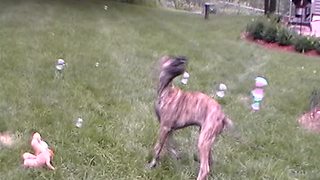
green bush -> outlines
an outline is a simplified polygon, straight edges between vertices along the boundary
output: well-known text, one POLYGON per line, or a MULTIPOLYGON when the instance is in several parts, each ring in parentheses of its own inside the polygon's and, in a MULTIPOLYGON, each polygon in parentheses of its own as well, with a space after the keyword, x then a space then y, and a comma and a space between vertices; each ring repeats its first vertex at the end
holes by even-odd
POLYGON ((317 52, 318 53, 320 54, 320 38, 316 39, 314 44, 314 48, 317 52))
POLYGON ((264 40, 267 42, 276 42, 277 38, 278 22, 277 18, 273 17, 268 18, 262 17, 263 18, 253 19, 252 22, 247 25, 246 32, 247 32, 249 36, 253 37, 253 39, 259 39, 264 40))
POLYGON ((284 46, 291 45, 292 43, 293 35, 287 28, 283 27, 282 27, 278 30, 277 35, 277 41, 279 45, 284 46))
POLYGON ((268 15, 270 16, 268 17, 272 23, 277 23, 277 24, 281 22, 282 18, 282 16, 273 14, 272 15, 268 15))
POLYGON ((264 29, 262 34, 263 38, 264 41, 265 39, 265 41, 270 43, 271 42, 276 42, 277 38, 277 24, 269 21, 269 22, 264 25, 264 29))
POLYGON ((269 43, 272 43, 277 42, 279 45, 284 46, 291 45, 293 44, 296 51, 299 52, 304 53, 314 49, 320 54, 320 39, 314 39, 316 38, 302 36, 292 31, 291 31, 284 26, 281 26, 279 22, 281 21, 281 17, 277 16, 271 16, 268 18, 265 17, 254 19, 248 24, 246 28, 246 32, 247 32, 249 37, 251 37, 255 40, 258 39, 263 40, 269 43))
POLYGON ((303 53, 307 52, 313 49, 314 49, 314 41, 309 37, 300 36, 298 37, 297 37, 294 43, 294 47, 296 51, 303 53))
POLYGON ((246 31, 250 37, 253 37, 253 39, 263 39, 263 33, 265 24, 263 20, 259 19, 257 20, 253 20, 252 23, 248 24, 246 30, 246 31))

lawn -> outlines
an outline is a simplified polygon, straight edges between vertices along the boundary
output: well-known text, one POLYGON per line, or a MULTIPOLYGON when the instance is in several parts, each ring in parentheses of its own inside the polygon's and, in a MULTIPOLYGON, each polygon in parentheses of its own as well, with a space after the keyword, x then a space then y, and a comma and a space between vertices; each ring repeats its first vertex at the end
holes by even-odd
POLYGON ((165 155, 157 168, 149 171, 144 168, 156 139, 158 123, 153 112, 153 102, 155 95, 156 80, 155 73, 157 59, 165 54, 184 55, 190 59, 189 66, 190 79, 188 85, 183 87, 177 79, 174 83, 186 90, 198 90, 209 94, 213 93, 217 84, 221 82, 227 84, 229 90, 223 105, 225 111, 235 123, 235 130, 221 135, 214 146, 214 165, 211 172, 211 179, 319 179, 320 145, 320 137, 299 128, 296 120, 308 108, 310 95, 313 89, 319 87, 320 59, 315 57, 308 57, 298 54, 268 50, 242 40, 240 34, 251 19, 247 16, 212 16, 206 22, 202 16, 185 13, 96 0, 87 1, 81 0, 0 0, 0 8, 0 129, 12 132, 15 137, 15 145, 10 148, 0 147, 0 179, 8 180, 27 179, 163 179, 195 179, 199 163, 193 160, 196 153, 197 128, 184 129, 175 134, 182 156, 180 161, 165 155), (31 134, 36 129, 55 150, 54 164, 56 171, 41 169, 22 169, 20 157, 22 153, 31 150, 29 142, 31 134), (250 112, 250 94, 256 75, 265 75, 269 81, 262 110, 256 113, 250 112), (67 63, 63 78, 55 78, 55 62, 62 57, 67 63), (80 116, 84 120, 82 128, 76 128, 74 121, 80 116), (106 3, 109 9, 104 9, 106 3))

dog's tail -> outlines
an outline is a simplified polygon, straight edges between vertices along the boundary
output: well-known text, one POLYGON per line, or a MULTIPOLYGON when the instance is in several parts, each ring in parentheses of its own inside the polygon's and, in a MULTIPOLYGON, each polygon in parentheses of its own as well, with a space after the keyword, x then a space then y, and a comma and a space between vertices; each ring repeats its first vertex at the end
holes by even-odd
POLYGON ((235 140, 239 142, 243 142, 244 140, 242 136, 241 130, 240 132, 239 129, 236 128, 232 120, 226 117, 223 120, 224 126, 223 130, 226 130, 227 134, 231 135, 235 140))

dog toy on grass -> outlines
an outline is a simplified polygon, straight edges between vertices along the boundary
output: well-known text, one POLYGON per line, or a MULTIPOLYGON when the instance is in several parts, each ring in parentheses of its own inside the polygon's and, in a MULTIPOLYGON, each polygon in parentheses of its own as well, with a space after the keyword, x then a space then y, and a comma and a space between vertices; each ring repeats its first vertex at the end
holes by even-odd
POLYGON ((268 85, 268 84, 267 80, 263 77, 259 77, 259 76, 255 78, 255 87, 251 92, 253 98, 253 102, 251 106, 252 110, 256 111, 260 110, 260 106, 264 97, 264 87, 268 85))
POLYGON ((50 148, 49 150, 48 144, 44 141, 41 138, 40 134, 37 132, 35 132, 32 137, 31 143, 32 149, 33 147, 34 154, 28 153, 29 152, 24 153, 22 157, 23 159, 23 166, 27 168, 35 168, 47 166, 50 169, 54 170, 55 168, 51 165, 51 161, 53 158, 54 153, 53 152, 50 148))
POLYGON ((58 61, 56 63, 55 78, 62 78, 63 76, 63 71, 64 69, 67 65, 63 59, 58 59, 58 61))

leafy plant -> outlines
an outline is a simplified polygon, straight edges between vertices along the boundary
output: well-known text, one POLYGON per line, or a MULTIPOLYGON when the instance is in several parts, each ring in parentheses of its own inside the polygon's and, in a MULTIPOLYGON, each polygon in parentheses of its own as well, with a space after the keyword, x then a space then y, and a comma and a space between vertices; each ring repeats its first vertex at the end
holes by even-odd
POLYGON ((314 49, 314 42, 310 37, 300 36, 296 38, 294 45, 295 50, 299 52, 304 53, 309 51, 313 49, 314 49))
POLYGON ((314 48, 317 52, 318 53, 320 54, 320 38, 316 39, 314 44, 314 48))
POLYGON ((269 22, 265 24, 264 29, 262 34, 263 38, 266 42, 276 42, 277 38, 277 24, 273 22, 269 22))
POLYGON ((254 20, 253 18, 252 23, 248 24, 246 30, 249 36, 253 37, 253 39, 263 39, 263 33, 265 25, 265 22, 264 21, 260 19, 256 20, 254 20))
POLYGON ((287 28, 283 27, 279 28, 279 29, 277 33, 277 41, 279 45, 284 46, 291 45, 292 43, 293 35, 287 28))
POLYGON ((273 14, 272 14, 268 16, 268 19, 273 23, 280 23, 282 18, 282 16, 273 14))

